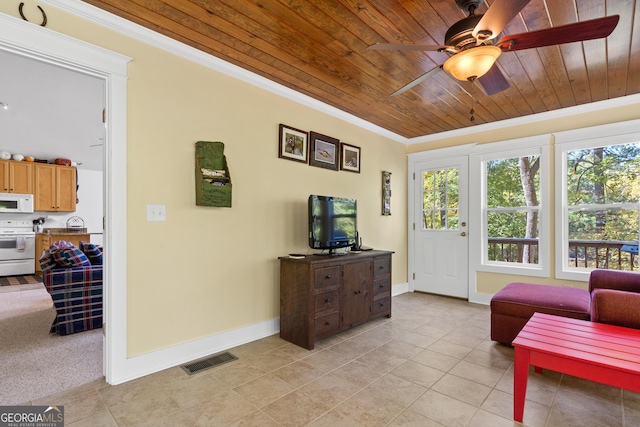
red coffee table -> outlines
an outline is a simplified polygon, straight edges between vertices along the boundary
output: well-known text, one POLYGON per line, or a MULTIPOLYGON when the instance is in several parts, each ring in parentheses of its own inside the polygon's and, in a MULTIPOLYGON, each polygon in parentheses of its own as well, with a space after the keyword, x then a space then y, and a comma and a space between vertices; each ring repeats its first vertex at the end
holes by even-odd
POLYGON ((514 420, 522 423, 529 365, 535 366, 535 372, 540 373, 543 368, 640 393, 640 330, 550 315, 538 313, 534 314, 512 343, 514 347, 514 420))

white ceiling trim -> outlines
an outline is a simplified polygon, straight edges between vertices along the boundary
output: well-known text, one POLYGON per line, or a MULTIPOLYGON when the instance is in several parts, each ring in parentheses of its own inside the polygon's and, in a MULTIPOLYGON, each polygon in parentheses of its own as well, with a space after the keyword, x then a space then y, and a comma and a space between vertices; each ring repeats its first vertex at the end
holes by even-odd
POLYGON ((39 0, 44 3, 154 46, 232 77, 342 120, 390 139, 407 145, 432 142, 448 138, 473 135, 477 133, 490 131, 502 128, 534 123, 622 106, 636 105, 640 103, 640 94, 633 95, 524 116, 425 136, 412 138, 407 138, 402 136, 291 89, 230 63, 117 16, 79 0, 39 0))
POLYGON ((423 143, 437 141, 448 138, 471 135, 482 132, 485 132, 508 127, 512 127, 540 122, 552 119, 564 118, 586 113, 613 108, 640 104, 640 94, 632 95, 575 106, 535 114, 521 117, 501 120, 496 122, 488 123, 472 127, 443 132, 422 137, 412 138, 408 140, 408 144, 423 143))

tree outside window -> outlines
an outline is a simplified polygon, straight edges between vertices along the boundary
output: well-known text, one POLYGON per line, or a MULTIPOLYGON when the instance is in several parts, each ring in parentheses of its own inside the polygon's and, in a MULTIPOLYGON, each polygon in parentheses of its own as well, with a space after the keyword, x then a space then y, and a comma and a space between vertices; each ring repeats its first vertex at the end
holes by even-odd
POLYGON ((485 161, 486 193, 485 217, 486 221, 486 261, 491 262, 500 262, 530 264, 539 264, 539 227, 540 205, 540 173, 541 159, 540 155, 517 157, 485 161))
POLYGON ((567 268, 594 268, 628 270, 638 270, 638 259, 637 252, 639 232, 640 204, 640 142, 573 150, 566 153, 566 164, 567 178, 566 185, 568 246, 563 249, 568 251, 567 268))

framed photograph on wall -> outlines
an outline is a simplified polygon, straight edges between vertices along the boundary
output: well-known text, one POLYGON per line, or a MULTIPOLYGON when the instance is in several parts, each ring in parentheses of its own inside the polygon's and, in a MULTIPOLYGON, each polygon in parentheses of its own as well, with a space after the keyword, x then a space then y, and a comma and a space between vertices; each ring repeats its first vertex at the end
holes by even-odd
POLYGON ((385 216, 391 215, 390 201, 391 195, 391 172, 383 171, 382 174, 382 215, 385 216))
POLYGON ((334 170, 338 171, 340 154, 339 151, 339 139, 334 138, 311 131, 310 134, 310 153, 309 164, 313 166, 334 170))
POLYGON ((341 169, 347 171, 353 172, 360 173, 360 169, 361 157, 360 155, 361 151, 359 147, 344 143, 341 143, 341 169))
POLYGON ((307 163, 308 159, 308 133, 304 131, 281 124, 279 126, 279 158, 280 158, 307 163))

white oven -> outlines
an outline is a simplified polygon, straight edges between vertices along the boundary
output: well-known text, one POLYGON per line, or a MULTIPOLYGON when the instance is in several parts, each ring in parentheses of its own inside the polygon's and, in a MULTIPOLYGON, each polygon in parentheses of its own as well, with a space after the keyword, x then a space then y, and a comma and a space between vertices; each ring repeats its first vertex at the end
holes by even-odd
POLYGON ((34 201, 33 194, 2 193, 0 193, 0 213, 34 213, 34 201))
POLYGON ((0 276, 22 275, 35 273, 35 232, 32 231, 32 221, 22 220, 0 220, 0 276))

